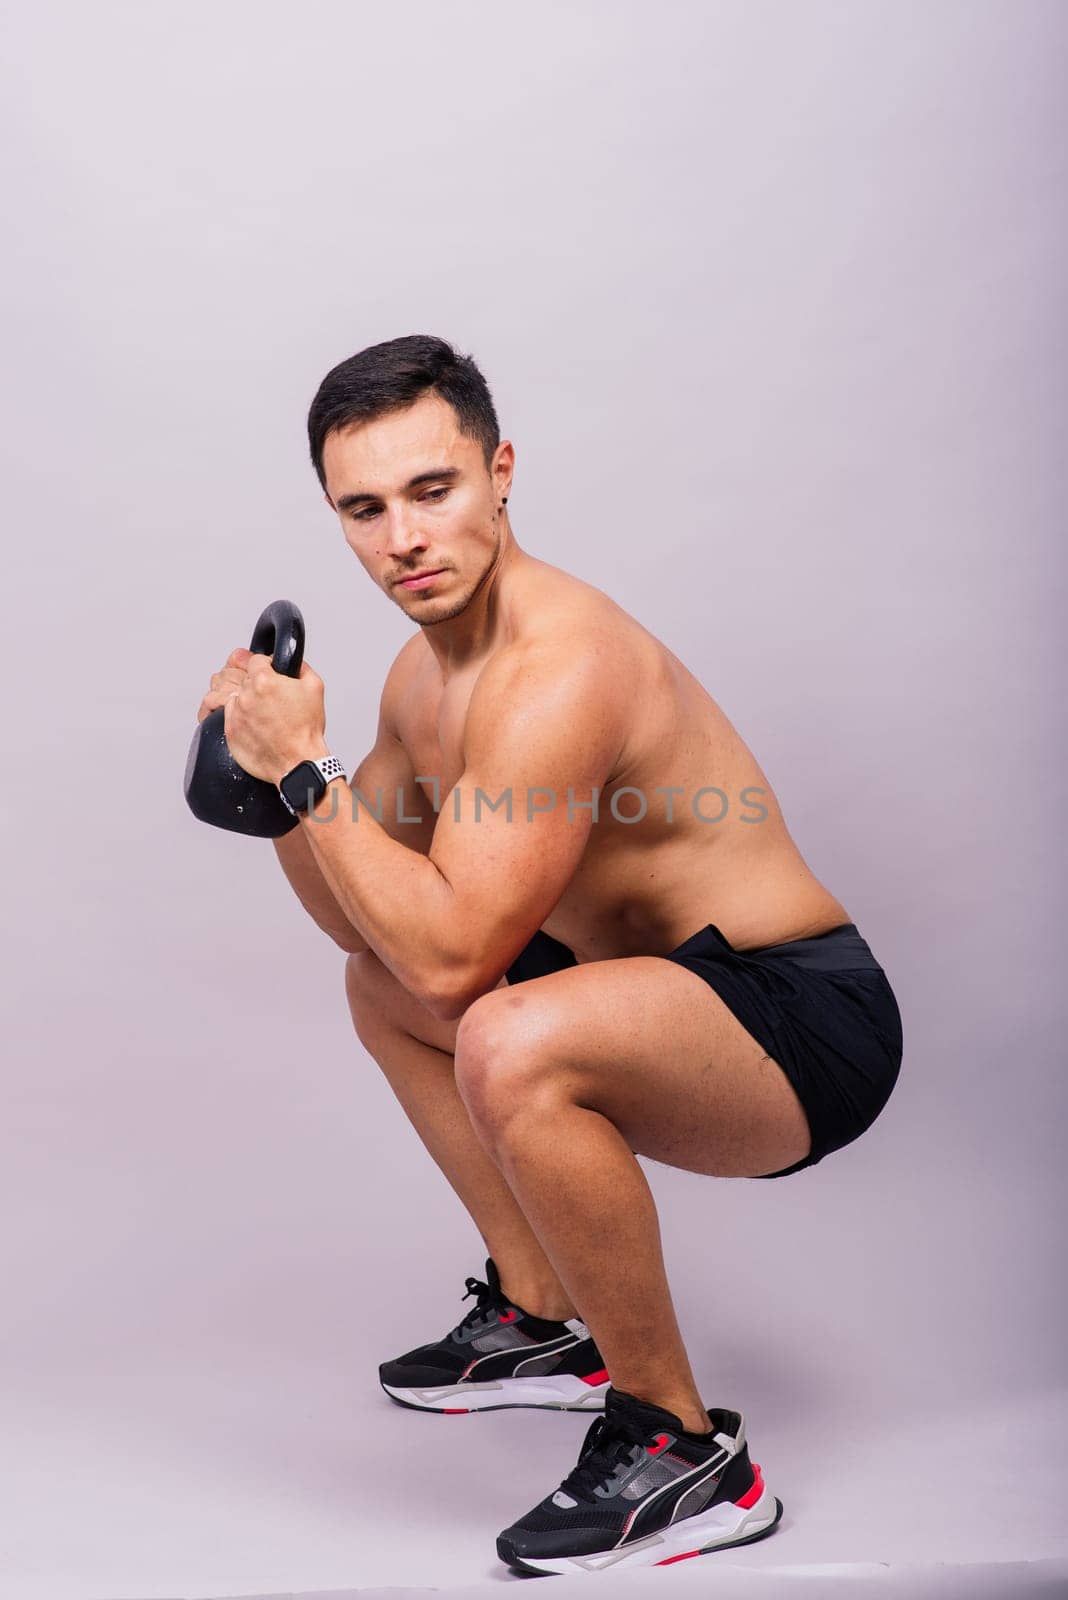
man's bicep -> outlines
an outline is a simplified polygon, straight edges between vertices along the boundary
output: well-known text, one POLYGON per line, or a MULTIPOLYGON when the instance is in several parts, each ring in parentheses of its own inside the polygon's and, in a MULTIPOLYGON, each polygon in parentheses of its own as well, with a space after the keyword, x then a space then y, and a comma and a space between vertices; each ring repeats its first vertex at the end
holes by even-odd
POLYGON ((457 920, 468 938, 476 988, 492 985, 550 913, 576 873, 588 843, 601 788, 614 770, 622 742, 621 698, 595 658, 577 661, 551 655, 523 660, 517 672, 501 673, 478 705, 473 695, 465 735, 465 770, 454 790, 444 797, 430 856, 451 887, 457 920))
POLYGON ((353 813, 358 821, 365 814, 372 815, 393 839, 422 854, 428 854, 434 834, 436 819, 432 805, 416 782, 416 775, 406 749, 381 717, 375 745, 359 765, 351 780, 353 813))
POLYGON ((554 794, 548 786, 504 785, 494 777, 467 768, 459 782, 445 799, 429 855, 451 887, 458 922, 465 930, 465 954, 490 976, 489 968, 496 964, 496 976, 503 972, 552 911, 577 871, 591 832, 591 812, 580 803, 569 806, 566 789, 554 794))

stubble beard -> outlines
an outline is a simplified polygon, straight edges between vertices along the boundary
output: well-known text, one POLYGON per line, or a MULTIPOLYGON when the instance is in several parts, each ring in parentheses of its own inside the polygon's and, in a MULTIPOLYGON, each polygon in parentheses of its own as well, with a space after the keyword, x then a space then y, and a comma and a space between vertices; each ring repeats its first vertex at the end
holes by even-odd
POLYGON ((461 615, 473 601, 496 566, 500 550, 500 540, 499 529, 491 556, 485 568, 467 594, 458 601, 439 601, 440 610, 428 605, 425 609, 417 605, 410 608, 402 605, 406 615, 422 627, 432 626, 450 621, 461 615))

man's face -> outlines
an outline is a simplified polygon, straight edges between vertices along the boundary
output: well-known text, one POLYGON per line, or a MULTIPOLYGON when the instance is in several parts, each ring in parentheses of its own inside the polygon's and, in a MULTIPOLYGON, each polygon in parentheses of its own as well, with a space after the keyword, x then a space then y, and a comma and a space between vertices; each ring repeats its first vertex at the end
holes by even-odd
POLYGON ((480 444, 460 433, 455 411, 437 395, 427 394, 407 410, 329 433, 323 445, 323 467, 329 501, 338 514, 347 543, 372 578, 412 619, 422 625, 450 620, 465 610, 492 566, 500 548, 501 530, 495 515, 501 498, 508 493, 513 455, 509 441, 503 441, 495 454, 492 475, 487 471, 480 444), (403 581, 408 575, 433 572, 439 574, 415 585, 403 581))

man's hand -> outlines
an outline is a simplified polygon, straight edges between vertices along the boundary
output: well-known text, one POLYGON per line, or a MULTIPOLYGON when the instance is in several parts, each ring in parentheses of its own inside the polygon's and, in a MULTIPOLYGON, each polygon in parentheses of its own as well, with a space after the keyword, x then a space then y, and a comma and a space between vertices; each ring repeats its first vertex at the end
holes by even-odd
POLYGON ((221 671, 211 674, 209 688, 197 710, 197 722, 201 721, 214 710, 221 708, 228 697, 243 686, 248 674, 244 664, 252 653, 248 650, 239 648, 232 651, 221 671))
POLYGON ((232 652, 222 673, 212 676, 212 689, 200 708, 203 715, 220 703, 224 709, 224 735, 235 761, 252 776, 276 784, 301 761, 326 755, 324 683, 305 661, 297 679, 275 672, 270 657, 238 648, 232 652))

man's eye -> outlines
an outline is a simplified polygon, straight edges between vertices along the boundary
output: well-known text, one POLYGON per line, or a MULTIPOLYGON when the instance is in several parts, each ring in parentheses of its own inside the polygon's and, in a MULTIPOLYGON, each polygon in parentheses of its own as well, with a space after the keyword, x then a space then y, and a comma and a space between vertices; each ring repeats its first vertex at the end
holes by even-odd
MULTIPOLYGON (((450 492, 449 486, 442 486, 428 491, 420 496, 420 500, 432 500, 436 503, 450 492)), ((355 511, 351 514, 354 520, 365 521, 378 514, 378 509, 372 507, 362 511, 355 511)))

